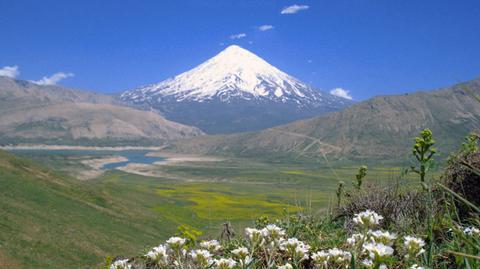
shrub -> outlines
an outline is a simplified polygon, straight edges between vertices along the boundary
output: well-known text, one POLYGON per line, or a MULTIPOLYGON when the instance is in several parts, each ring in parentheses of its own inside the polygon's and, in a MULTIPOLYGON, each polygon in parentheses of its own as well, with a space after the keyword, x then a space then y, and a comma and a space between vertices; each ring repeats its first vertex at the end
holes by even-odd
MULTIPOLYGON (((478 151, 477 142, 478 136, 472 134, 466 138, 466 143, 464 143, 460 151, 449 159, 445 172, 442 178, 446 186, 463 197, 470 202, 477 206, 480 206, 480 176, 477 171, 480 169, 480 152, 478 151)), ((461 202, 456 202, 457 209, 460 219, 465 219, 472 216, 469 213, 471 209, 461 202)))
POLYGON ((340 206, 337 210, 336 218, 345 218, 345 226, 348 230, 352 230, 353 224, 351 220, 355 213, 369 209, 377 212, 384 217, 382 224, 382 228, 393 228, 400 231, 418 231, 423 228, 424 224, 423 220, 427 213, 427 199, 424 192, 416 190, 400 190, 397 185, 378 186, 378 185, 369 184, 362 190, 356 190, 349 192, 345 200, 345 204, 340 206))

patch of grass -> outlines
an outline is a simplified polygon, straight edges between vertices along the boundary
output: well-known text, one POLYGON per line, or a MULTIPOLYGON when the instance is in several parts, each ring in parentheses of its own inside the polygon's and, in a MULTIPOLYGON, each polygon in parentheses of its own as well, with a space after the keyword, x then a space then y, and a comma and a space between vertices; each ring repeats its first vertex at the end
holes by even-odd
POLYGON ((283 173, 293 175, 306 175, 306 172, 301 170, 286 170, 288 171, 283 171, 283 173))
POLYGON ((157 190, 158 195, 167 202, 164 208, 166 212, 171 209, 170 205, 174 206, 179 205, 189 210, 198 217, 205 220, 213 220, 220 221, 229 220, 233 221, 244 220, 252 220, 252 208, 256 208, 254 215, 258 216, 263 215, 277 216, 281 214, 284 209, 295 211, 295 207, 289 204, 294 198, 284 193, 278 193, 276 198, 271 199, 264 193, 251 193, 250 188, 246 189, 245 186, 237 184, 224 184, 216 185, 205 183, 198 183, 194 184, 180 184, 172 190, 157 190), (285 195, 284 199, 278 199, 281 195, 285 195))

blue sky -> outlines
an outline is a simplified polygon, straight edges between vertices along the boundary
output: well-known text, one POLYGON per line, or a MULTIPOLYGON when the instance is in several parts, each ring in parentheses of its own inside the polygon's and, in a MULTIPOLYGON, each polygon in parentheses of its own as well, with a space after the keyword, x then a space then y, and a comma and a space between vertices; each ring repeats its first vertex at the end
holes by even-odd
POLYGON ((187 70, 213 56, 230 44, 237 44, 255 53, 282 70, 316 87, 328 91, 339 86, 349 91, 357 101, 376 95, 399 93, 445 86, 480 76, 480 1, 426 0, 418 1, 396 0, 276 1, 229 1, 225 0, 179 1, 106 1, 48 1, 0 0, 0 23, 2 31, 0 42, 0 66, 19 66, 18 78, 30 80, 58 81, 62 85, 111 93, 159 81, 187 70), (284 8, 292 5, 307 6, 293 14, 280 14, 284 8), (273 29, 263 31, 257 27, 270 24, 273 29), (58 72, 63 72, 58 79, 48 77, 58 72), (230 37, 244 33, 245 37, 234 39, 230 37))

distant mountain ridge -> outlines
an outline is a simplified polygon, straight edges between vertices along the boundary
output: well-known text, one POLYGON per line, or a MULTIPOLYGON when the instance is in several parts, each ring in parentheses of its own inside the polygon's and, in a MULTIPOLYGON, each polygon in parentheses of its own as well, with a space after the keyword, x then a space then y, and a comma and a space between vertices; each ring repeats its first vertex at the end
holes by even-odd
POLYGON ((325 115, 256 132, 227 135, 208 136, 191 139, 172 145, 170 149, 179 152, 192 152, 209 154, 278 159, 323 160, 325 156, 335 159, 388 159, 403 158, 409 155, 413 139, 424 128, 432 128, 440 153, 445 157, 450 151, 458 148, 467 134, 472 131, 480 131, 480 104, 463 89, 467 88, 473 93, 480 94, 480 78, 468 82, 433 91, 389 96, 378 96, 352 106, 342 111, 330 113, 325 115))
POLYGON ((96 93, 76 90, 58 86, 43 86, 33 83, 0 76, 0 144, 32 143, 112 145, 160 144, 168 140, 186 138, 203 134, 199 129, 169 121, 152 111, 142 111, 123 105, 113 97, 96 93))
POLYGON ((121 100, 134 104, 148 106, 157 110, 169 119, 186 124, 196 126, 209 133, 226 133, 256 130, 286 123, 294 120, 306 118, 341 109, 353 103, 352 101, 323 92, 317 90, 281 71, 256 55, 236 45, 231 45, 214 57, 191 70, 159 83, 127 91, 120 95, 121 100))

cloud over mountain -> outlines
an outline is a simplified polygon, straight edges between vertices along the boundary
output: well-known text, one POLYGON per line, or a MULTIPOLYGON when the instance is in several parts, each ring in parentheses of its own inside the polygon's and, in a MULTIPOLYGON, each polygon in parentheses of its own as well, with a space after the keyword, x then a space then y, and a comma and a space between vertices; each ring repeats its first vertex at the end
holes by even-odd
POLYGON ((330 91, 330 95, 331 93, 332 95, 344 98, 351 100, 354 98, 350 95, 349 91, 342 88, 335 88, 330 91))
POLYGON ((16 66, 6 66, 0 69, 0 76, 4 76, 12 78, 15 78, 20 74, 18 66, 14 65, 16 66))
POLYGON ((50 76, 45 76, 41 79, 33 82, 39 85, 55 85, 60 81, 66 78, 73 77, 74 75, 75 74, 71 73, 58 72, 50 76))

